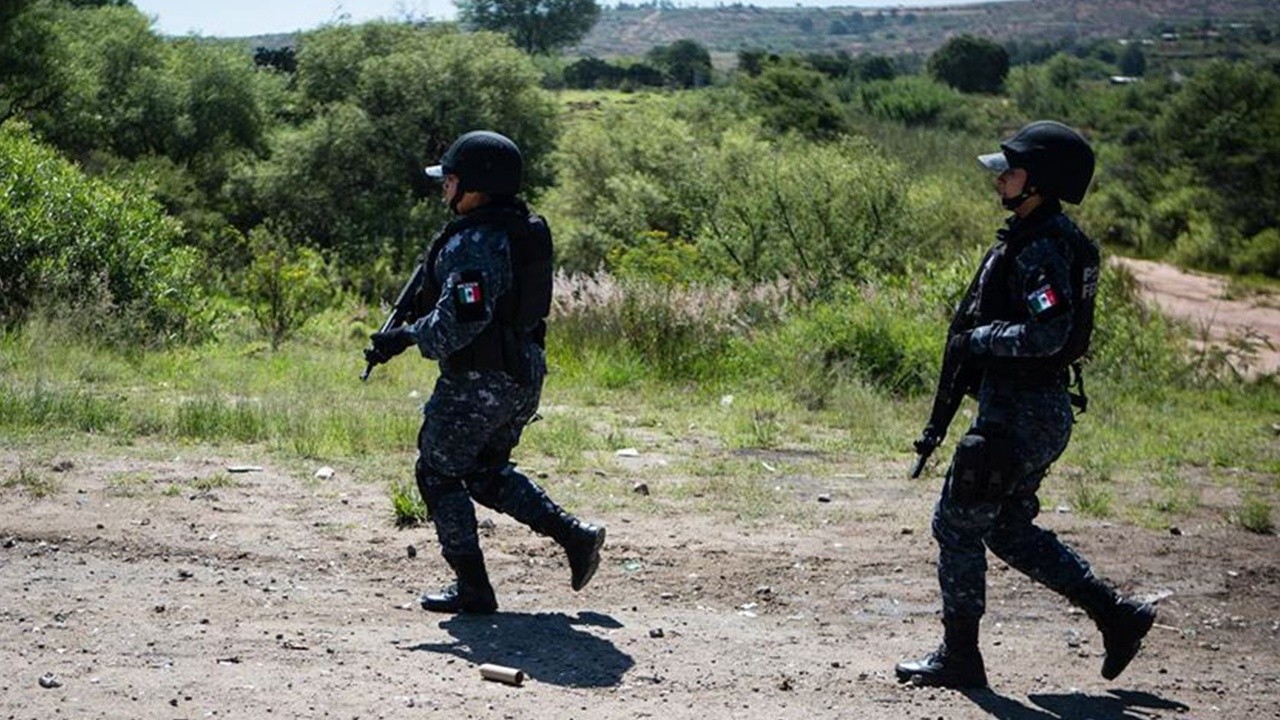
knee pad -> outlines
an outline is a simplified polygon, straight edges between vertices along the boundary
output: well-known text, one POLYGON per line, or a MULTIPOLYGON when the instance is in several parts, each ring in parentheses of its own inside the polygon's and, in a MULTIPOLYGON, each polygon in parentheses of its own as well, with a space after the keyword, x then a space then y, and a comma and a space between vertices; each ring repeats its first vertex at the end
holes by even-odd
POLYGON ((454 493, 465 493, 466 489, 461 478, 442 474, 433 470, 419 457, 415 467, 415 479, 421 496, 427 507, 428 515, 432 515, 433 505, 438 505, 439 498, 454 493))

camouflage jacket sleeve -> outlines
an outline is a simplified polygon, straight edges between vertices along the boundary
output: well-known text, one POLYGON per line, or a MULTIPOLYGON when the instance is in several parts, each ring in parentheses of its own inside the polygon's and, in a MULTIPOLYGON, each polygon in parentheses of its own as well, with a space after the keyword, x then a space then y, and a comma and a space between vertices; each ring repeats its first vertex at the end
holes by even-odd
POLYGON ((1052 237, 1042 237, 1031 242, 1016 255, 1010 267, 1011 274, 1006 291, 1011 294, 1012 307, 1020 309, 1016 318, 997 320, 975 328, 970 339, 969 352, 979 356, 1026 358, 1046 357, 1055 354, 1065 345, 1071 333, 1073 293, 1071 278, 1072 259, 1066 243, 1052 237))
POLYGON ((498 300, 512 285, 508 240, 503 229, 489 225, 479 225, 465 229, 446 241, 433 267, 429 269, 442 289, 435 306, 413 324, 410 331, 424 357, 442 360, 472 343, 493 319, 498 300))

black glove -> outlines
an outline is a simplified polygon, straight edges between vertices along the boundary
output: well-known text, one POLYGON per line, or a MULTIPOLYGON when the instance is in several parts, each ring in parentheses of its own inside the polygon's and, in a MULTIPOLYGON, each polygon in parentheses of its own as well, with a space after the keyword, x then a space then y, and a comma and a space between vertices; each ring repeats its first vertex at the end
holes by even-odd
POLYGON ((927 425, 922 432, 921 437, 914 441, 913 446, 917 454, 929 454, 940 445, 943 439, 944 435, 936 430, 933 425, 927 425))
POLYGON ((970 354, 970 339, 972 335, 971 329, 966 331, 958 332, 951 336, 948 340, 946 353, 950 357, 954 357, 956 362, 960 362, 964 358, 970 354))
POLYGON ((370 336, 373 346, 365 350, 365 357, 367 362, 374 365, 385 363, 416 343, 404 324, 388 331, 375 333, 370 336))

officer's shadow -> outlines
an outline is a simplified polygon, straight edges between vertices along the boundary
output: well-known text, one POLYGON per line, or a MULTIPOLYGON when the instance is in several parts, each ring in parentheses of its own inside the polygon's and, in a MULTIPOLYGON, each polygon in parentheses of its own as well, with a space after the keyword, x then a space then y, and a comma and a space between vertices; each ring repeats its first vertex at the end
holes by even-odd
POLYGON ((634 663, 633 659, 619 650, 608 640, 578 628, 585 625, 615 630, 623 625, 608 615, 582 611, 575 617, 560 613, 540 613, 536 614, 500 612, 492 615, 457 615, 438 624, 455 639, 447 643, 425 643, 405 648, 414 651, 446 653, 476 664, 492 663, 520 669, 529 677, 538 681, 568 687, 587 688, 616 686, 634 663))
POLYGON ((1081 718, 1092 720, 1149 720, 1152 710, 1165 710, 1181 713, 1191 710, 1186 704, 1144 692, 1123 690, 1110 690, 1108 695, 1095 696, 1077 693, 1067 694, 1032 694, 1027 697, 1036 707, 1030 707, 1015 699, 1002 696, 989 689, 964 691, 969 699, 993 717, 1002 720, 1070 720, 1081 718))

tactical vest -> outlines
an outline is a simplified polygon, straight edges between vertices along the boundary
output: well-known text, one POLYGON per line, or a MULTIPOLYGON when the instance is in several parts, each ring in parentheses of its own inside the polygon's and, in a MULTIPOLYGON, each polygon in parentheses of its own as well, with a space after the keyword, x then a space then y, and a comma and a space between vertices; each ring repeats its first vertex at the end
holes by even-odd
POLYGON ((1032 316, 1026 305, 1023 289, 1014 285, 1016 278, 1013 268, 1017 255, 1035 239, 1046 236, 1068 247, 1072 258, 1071 277, 1072 290, 1071 329, 1067 340, 1057 352, 1050 356, 1029 358, 1007 357, 983 358, 982 366, 1000 373, 1032 380, 1039 378, 1052 381, 1087 354, 1094 325, 1094 315, 1100 267, 1100 256, 1097 246, 1077 229, 1063 227, 1060 220, 1049 219, 993 248, 984 261, 984 266, 991 264, 985 283, 979 284, 975 281, 975 291, 966 298, 969 330, 998 320, 1019 323, 1031 321, 1032 316))
POLYGON ((530 345, 545 346, 546 320, 549 313, 552 295, 552 237, 546 221, 522 203, 483 206, 451 222, 437 235, 425 259, 425 281, 417 306, 425 313, 435 307, 444 289, 434 269, 440 253, 450 238, 470 228, 482 225, 499 225, 507 234, 513 285, 496 301, 494 317, 481 333, 469 344, 441 360, 442 372, 503 370, 521 382, 531 380, 528 349, 530 345))

